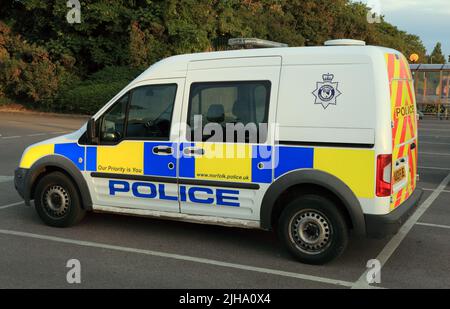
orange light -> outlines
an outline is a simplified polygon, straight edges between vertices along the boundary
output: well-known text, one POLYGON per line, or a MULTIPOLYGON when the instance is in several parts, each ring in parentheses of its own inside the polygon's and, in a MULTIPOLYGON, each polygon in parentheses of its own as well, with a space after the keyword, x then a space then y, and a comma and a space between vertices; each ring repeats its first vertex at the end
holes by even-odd
POLYGON ((411 54, 409 59, 410 59, 411 62, 417 62, 419 59, 419 55, 414 53, 412 54, 411 54))

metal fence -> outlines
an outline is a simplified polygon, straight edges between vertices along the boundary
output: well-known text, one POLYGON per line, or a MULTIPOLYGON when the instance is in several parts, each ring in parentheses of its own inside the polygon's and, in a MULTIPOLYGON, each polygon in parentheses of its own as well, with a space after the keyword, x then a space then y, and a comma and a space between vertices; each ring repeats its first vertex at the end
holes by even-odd
POLYGON ((429 117, 448 120, 450 117, 450 64, 412 64, 410 67, 413 74, 417 105, 421 117, 429 117))

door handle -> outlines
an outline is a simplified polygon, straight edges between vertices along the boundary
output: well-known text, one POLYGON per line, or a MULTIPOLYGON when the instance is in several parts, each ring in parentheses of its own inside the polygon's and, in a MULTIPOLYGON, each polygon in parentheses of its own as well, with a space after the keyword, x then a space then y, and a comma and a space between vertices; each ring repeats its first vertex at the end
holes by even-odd
POLYGON ((171 155, 173 152, 173 148, 169 146, 155 146, 154 148, 153 146, 152 152, 157 155, 171 155))
POLYGON ((185 148, 183 151, 185 155, 204 155, 205 152, 204 149, 200 148, 196 148, 190 147, 189 148, 185 148))

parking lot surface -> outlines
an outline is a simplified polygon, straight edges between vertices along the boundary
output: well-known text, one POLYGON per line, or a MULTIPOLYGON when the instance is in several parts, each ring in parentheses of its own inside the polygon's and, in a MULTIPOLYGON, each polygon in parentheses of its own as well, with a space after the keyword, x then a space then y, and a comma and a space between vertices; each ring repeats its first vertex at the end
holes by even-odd
POLYGON ((220 227, 133 217, 91 213, 77 226, 63 229, 48 227, 41 222, 33 208, 25 206, 14 189, 13 174, 23 151, 30 144, 76 130, 85 122, 86 118, 36 114, 0 112, 0 288, 228 288, 450 288, 450 121, 421 120, 419 124, 419 165, 420 181, 417 185, 425 190, 417 211, 394 237, 385 239, 361 239, 353 237, 346 252, 338 259, 324 266, 305 265, 297 262, 278 243, 274 234, 262 231, 220 227), (366 281, 367 261, 377 258, 382 264, 381 283, 368 285, 366 281), (67 270, 66 262, 75 258, 81 262, 81 284, 69 284, 66 279, 67 270))

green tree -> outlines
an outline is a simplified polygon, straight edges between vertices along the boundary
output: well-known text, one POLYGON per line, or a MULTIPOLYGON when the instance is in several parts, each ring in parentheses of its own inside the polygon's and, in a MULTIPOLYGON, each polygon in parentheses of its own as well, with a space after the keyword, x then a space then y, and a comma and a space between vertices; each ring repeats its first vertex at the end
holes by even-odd
MULTIPOLYGON (((84 91, 93 93, 89 102, 94 101, 103 86, 90 78, 97 72, 119 72, 125 67, 140 71, 159 60, 172 55, 187 53, 227 49, 227 39, 234 37, 256 37, 286 43, 292 46, 319 46, 329 39, 347 38, 365 40, 368 44, 384 46, 398 50, 407 56, 415 52, 425 61, 426 50, 419 37, 401 30, 382 19, 380 23, 371 24, 367 20, 368 9, 363 3, 347 0, 130 0, 81 0, 81 24, 70 24, 65 20, 69 9, 66 5, 67 1, 57 0, 0 0, 0 20, 11 33, 10 37, 19 38, 12 44, 0 44, 0 59, 4 60, 3 73, 8 72, 0 83, 0 95, 19 96, 35 101, 50 100, 62 92, 66 93, 62 105, 72 100, 71 95, 84 91), (68 74, 83 81, 88 80, 90 85, 82 84, 77 91, 67 92, 63 86, 68 74), (36 77, 44 75, 51 77, 51 93, 45 93, 41 79, 36 77), (33 56, 30 65, 27 61, 28 56, 24 57, 24 52, 33 56), (20 69, 20 79, 15 78, 20 69)), ((85 106, 80 110, 87 111, 91 107, 85 106)), ((438 57, 433 56, 433 62, 439 62, 438 57)))
POLYGON ((426 49, 421 40, 418 36, 410 34, 400 30, 396 27, 386 22, 382 19, 381 23, 375 25, 376 31, 374 34, 373 40, 370 41, 371 44, 383 46, 394 49, 398 50, 404 54, 408 59, 411 54, 415 53, 419 55, 419 61, 426 61, 426 49))
POLYGON ((438 42, 432 52, 429 58, 430 62, 430 63, 437 64, 444 64, 446 63, 446 59, 442 51, 442 46, 440 42, 438 42))
POLYGON ((66 70, 58 63, 52 61, 47 51, 43 48, 34 44, 30 44, 23 40, 19 35, 13 34, 8 26, 0 21, 0 96, 7 95, 30 102, 42 102, 49 99, 55 95, 58 89, 68 78, 66 70))
POLYGON ((367 7, 363 4, 346 0, 147 0, 83 0, 81 10, 82 24, 68 24, 65 19, 68 11, 66 1, 54 0, 43 1, 39 0, 3 0, 1 6, 0 19, 6 20, 13 30, 21 35, 29 41, 47 49, 51 57, 57 61, 66 61, 71 58, 76 61, 75 68, 81 76, 95 72, 104 67, 114 65, 120 66, 129 65, 144 67, 162 58, 175 54, 213 50, 212 41, 222 38, 225 43, 229 37, 250 36, 284 42, 291 46, 322 45, 325 40, 337 38, 351 38, 365 40, 369 43, 395 48, 408 55, 412 52, 418 53, 421 58, 425 55, 425 49, 419 38, 402 31, 384 21, 380 24, 368 24, 367 19, 367 7))

